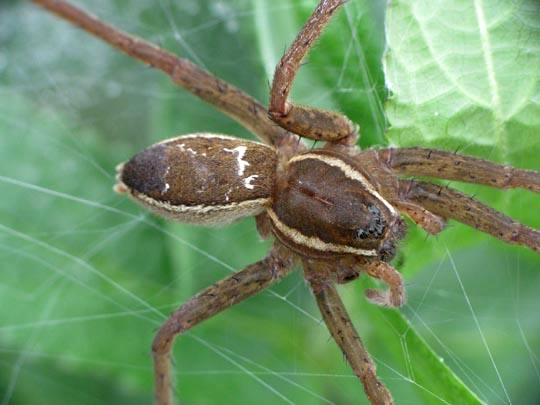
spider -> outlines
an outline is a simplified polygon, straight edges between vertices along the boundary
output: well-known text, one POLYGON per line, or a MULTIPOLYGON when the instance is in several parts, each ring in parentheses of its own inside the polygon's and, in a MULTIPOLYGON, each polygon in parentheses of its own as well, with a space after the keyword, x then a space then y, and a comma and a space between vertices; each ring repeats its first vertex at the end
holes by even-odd
POLYGON ((340 0, 322 0, 276 67, 268 109, 243 92, 184 59, 179 58, 139 38, 126 34, 62 0, 33 0, 38 4, 96 36, 130 56, 163 71, 177 84, 223 111, 258 136, 263 143, 243 140, 221 134, 199 133, 172 138, 151 146, 118 167, 116 191, 127 194, 138 203, 161 216, 185 223, 204 225, 223 225, 248 216, 255 216, 258 231, 263 238, 273 238, 273 243, 266 257, 200 292, 176 310, 160 328, 152 344, 156 403, 161 405, 173 403, 170 355, 176 335, 184 333, 205 320, 261 291, 285 276, 300 264, 315 297, 325 323, 363 387, 372 404, 393 404, 392 396, 377 376, 375 366, 355 329, 337 292, 336 284, 349 283, 365 273, 387 284, 387 290, 366 290, 366 298, 375 304, 393 308, 403 306, 406 300, 402 276, 391 265, 398 242, 407 234, 403 214, 432 235, 442 232, 448 219, 456 220, 508 243, 522 245, 540 252, 540 231, 528 227, 461 192, 426 181, 406 178, 401 175, 429 177, 486 185, 502 189, 521 188, 540 193, 540 171, 519 169, 448 151, 415 147, 360 150, 357 146, 358 127, 339 113, 293 104, 288 98, 296 74, 305 56, 344 1, 340 0), (298 140, 298 136, 324 143, 319 148, 310 149, 298 140))

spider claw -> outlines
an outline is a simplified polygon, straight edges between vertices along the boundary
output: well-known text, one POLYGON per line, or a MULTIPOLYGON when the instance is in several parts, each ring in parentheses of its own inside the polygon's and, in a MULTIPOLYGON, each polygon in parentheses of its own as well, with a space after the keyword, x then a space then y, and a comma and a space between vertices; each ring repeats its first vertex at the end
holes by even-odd
POLYGON ((378 306, 394 308, 400 307, 405 304, 405 299, 404 295, 400 294, 394 294, 389 290, 385 290, 369 289, 365 291, 365 296, 368 301, 378 306))
POLYGON ((389 305, 389 296, 387 291, 378 290, 374 289, 369 289, 365 291, 365 296, 368 301, 374 304, 379 306, 388 307, 389 305))

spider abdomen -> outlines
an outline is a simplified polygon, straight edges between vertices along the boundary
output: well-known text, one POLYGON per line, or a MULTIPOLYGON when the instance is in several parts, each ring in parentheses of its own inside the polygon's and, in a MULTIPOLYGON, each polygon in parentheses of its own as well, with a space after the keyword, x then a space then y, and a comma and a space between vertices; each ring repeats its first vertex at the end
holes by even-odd
POLYGON ((402 220, 397 212, 376 190, 363 173, 349 162, 350 158, 321 150, 317 150, 297 156, 290 160, 287 171, 277 183, 273 199, 273 205, 269 212, 274 233, 284 243, 292 249, 304 255, 312 257, 321 257, 339 254, 349 254, 381 257, 383 251, 393 247, 396 231, 400 232, 402 228, 402 220))
POLYGON ((152 145, 123 164, 118 169, 116 191, 127 193, 137 202, 161 216, 186 223, 205 225, 218 225, 232 222, 243 217, 255 215, 263 211, 269 203, 274 182, 276 163, 276 153, 272 148, 260 143, 245 140, 217 134, 200 133, 177 137, 152 145))

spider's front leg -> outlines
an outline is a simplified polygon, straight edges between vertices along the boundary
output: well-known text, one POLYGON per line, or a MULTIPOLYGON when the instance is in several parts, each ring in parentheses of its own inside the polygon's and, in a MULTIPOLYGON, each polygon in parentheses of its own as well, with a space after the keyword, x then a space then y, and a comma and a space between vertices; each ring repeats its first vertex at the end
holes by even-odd
POLYGON ((489 161, 479 158, 442 150, 414 147, 409 148, 388 148, 377 151, 380 160, 395 173, 436 178, 485 185, 502 189, 523 188, 540 194, 540 171, 522 169, 489 161))
POLYGON ((390 289, 386 290, 370 289, 366 291, 366 298, 371 302, 377 305, 388 307, 400 307, 404 305, 406 301, 406 295, 402 275, 388 263, 380 260, 374 260, 371 258, 365 257, 360 259, 362 270, 368 275, 381 281, 387 285, 390 289))
POLYGON ((409 180, 399 180, 400 196, 405 200, 421 205, 431 212, 442 217, 456 220, 495 237, 507 243, 523 245, 536 252, 540 252, 540 231, 529 227, 516 220, 511 218, 466 194, 454 189, 423 181, 409 180))
POLYGON ((295 105, 287 100, 296 74, 304 57, 319 37, 333 15, 344 2, 343 0, 322 0, 277 66, 274 75, 270 97, 268 115, 273 121, 288 131, 313 140, 336 141, 343 139, 344 143, 351 145, 356 143, 358 128, 344 115, 333 112, 305 106, 295 105))
MULTIPOLYGON (((540 231, 526 226, 465 194, 453 189, 426 182, 400 180, 398 187, 399 191, 393 203, 401 211, 412 216, 414 221, 431 233, 436 235, 421 219, 431 216, 454 219, 481 231, 490 234, 507 243, 524 245, 535 251, 540 251, 540 231), (415 208, 409 213, 410 206, 415 208)), ((376 151, 378 161, 393 173, 435 178, 484 185, 501 189, 523 188, 540 194, 540 171, 523 169, 497 163, 474 157, 443 150, 413 147, 410 148, 387 148, 376 151)))
POLYGON ((361 381, 367 396, 371 403, 375 405, 390 405, 394 403, 391 394, 378 378, 376 372, 376 367, 351 321, 349 316, 343 304, 333 283, 314 280, 310 280, 311 287, 324 320, 334 339, 342 351, 355 374, 361 381))
POLYGON ((389 307, 399 307, 405 304, 405 293, 402 276, 389 264, 375 258, 359 256, 348 256, 337 262, 329 262, 306 259, 302 261, 305 277, 309 282, 324 320, 332 336, 342 351, 355 374, 363 384, 366 395, 373 405, 386 405, 393 404, 392 396, 377 376, 375 365, 350 319, 336 289, 335 284, 347 283, 357 278, 361 271, 388 284, 389 290, 385 291, 377 290, 367 290, 366 295, 369 301, 378 305, 389 307))
POLYGON ((154 363, 155 393, 156 405, 169 405, 173 403, 171 380, 171 367, 170 356, 175 336, 186 332, 195 326, 222 311, 250 297, 286 275, 293 269, 295 260, 288 251, 275 243, 268 257, 218 282, 197 294, 174 312, 160 328, 152 344, 154 363))

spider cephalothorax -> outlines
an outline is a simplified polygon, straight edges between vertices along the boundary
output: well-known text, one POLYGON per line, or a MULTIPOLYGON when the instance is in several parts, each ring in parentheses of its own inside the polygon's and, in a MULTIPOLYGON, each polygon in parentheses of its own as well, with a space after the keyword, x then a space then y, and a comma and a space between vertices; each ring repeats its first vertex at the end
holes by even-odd
POLYGON ((122 32, 62 0, 33 0, 39 4, 97 36, 128 55, 163 71, 177 84, 220 109, 257 135, 265 144, 214 134, 194 134, 167 140, 150 147, 119 167, 116 191, 128 194, 144 206, 162 216, 189 223, 205 225, 225 224, 246 216, 256 216, 259 233, 266 238, 272 234, 276 237, 267 257, 201 291, 175 311, 161 327, 152 344, 156 402, 161 405, 172 403, 170 354, 175 337, 225 309, 259 292, 287 274, 300 262, 328 328, 364 387, 368 399, 374 404, 393 404, 392 396, 376 376, 375 366, 356 331, 338 295, 335 284, 352 281, 363 272, 385 283, 388 290, 367 290, 366 297, 375 304, 397 308, 405 303, 405 295, 402 277, 388 262, 394 257, 397 242, 405 235, 404 214, 432 235, 442 231, 448 219, 454 219, 510 243, 522 245, 540 252, 540 233, 456 190, 425 181, 402 179, 400 175, 428 177, 481 184, 504 189, 520 187, 540 193, 540 171, 524 170, 442 150, 406 148, 359 151, 356 146, 358 128, 341 114, 293 104, 287 98, 303 58, 344 0, 322 0, 276 68, 268 109, 240 90, 184 59, 179 58, 145 41, 122 32), (325 142, 321 148, 308 151, 296 135, 325 142))
POLYGON ((279 175, 272 199, 272 206, 268 211, 274 233, 281 242, 299 254, 312 258, 325 258, 349 254, 371 257, 378 257, 385 261, 393 258, 395 250, 395 242, 403 237, 405 225, 396 209, 381 195, 377 185, 370 182, 369 177, 355 161, 355 158, 326 148, 304 153, 294 156, 288 163, 286 171, 279 175))

